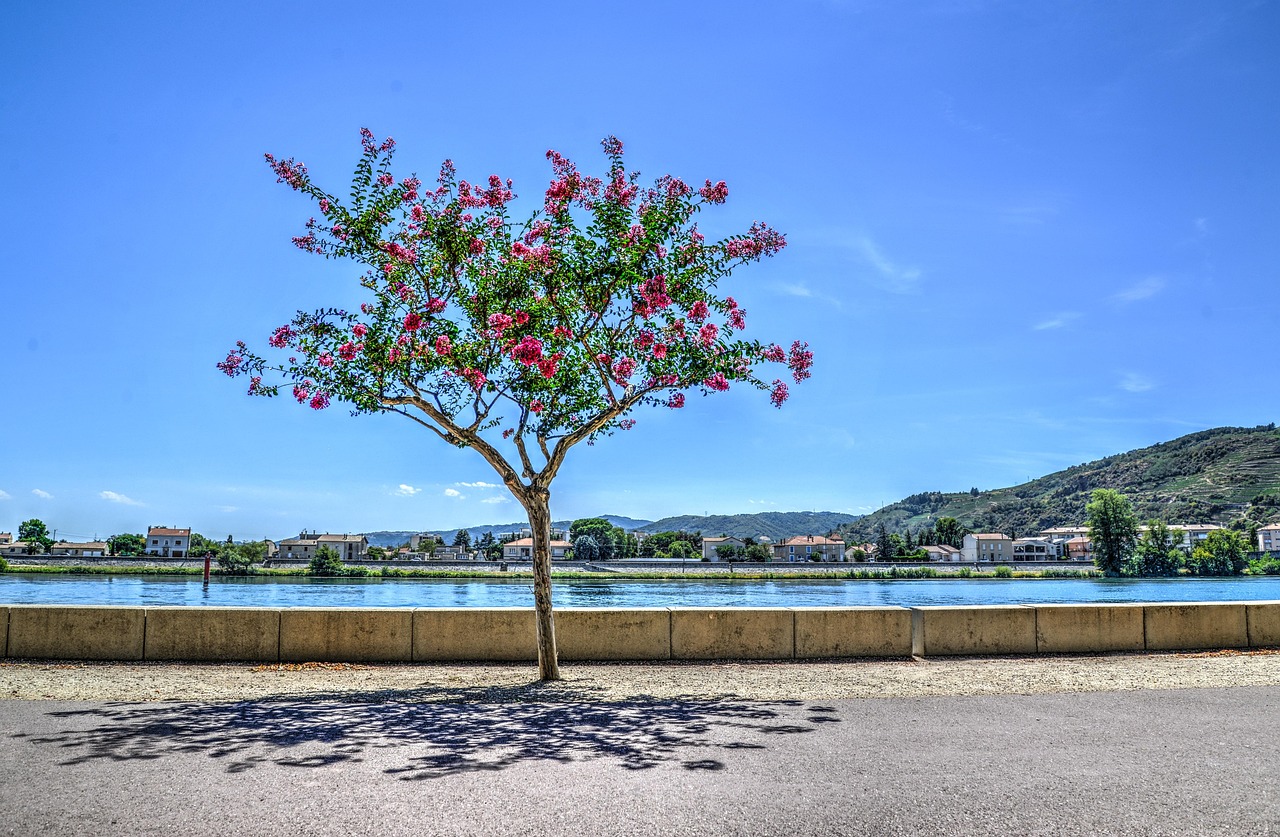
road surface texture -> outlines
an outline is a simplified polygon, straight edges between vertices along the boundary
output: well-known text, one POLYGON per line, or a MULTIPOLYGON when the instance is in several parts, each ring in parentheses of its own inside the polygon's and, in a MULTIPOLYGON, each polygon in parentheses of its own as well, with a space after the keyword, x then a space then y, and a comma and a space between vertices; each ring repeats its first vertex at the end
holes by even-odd
MULTIPOLYGON (((553 687, 531 683, 529 667, 417 667, 417 685, 388 688, 379 675, 403 677, 414 667, 349 667, 334 672, 336 688, 299 690, 288 669, 273 671, 277 689, 196 701, 145 700, 124 689, 121 672, 167 684, 183 676, 181 667, 5 663, 0 707, 0 834, 280 834, 806 835, 811 834, 1203 834, 1280 835, 1280 684, 1254 670, 1246 677, 1235 667, 1250 656, 1167 655, 1168 676, 1144 689, 1118 676, 1126 664, 1142 669, 1153 657, 1072 658, 1056 663, 1107 672, 1091 689, 1045 675, 1054 688, 988 693, 1004 661, 1015 670, 1049 660, 897 662, 908 685, 936 671, 959 682, 967 669, 973 688, 923 697, 915 686, 895 691, 879 679, 875 697, 817 697, 807 675, 827 683, 816 691, 828 695, 832 675, 820 665, 599 666, 553 687), (49 678, 59 671, 90 680, 96 671, 122 699, 61 700, 49 678), (32 682, 53 699, 29 699, 32 682), (351 687, 349 677, 365 675, 364 687, 351 687), (645 692, 646 671, 658 687, 645 692)), ((850 682, 889 669, 829 663, 850 682)), ((321 684, 326 672, 297 667, 297 675, 321 684)), ((261 667, 206 668, 268 676, 261 667)))

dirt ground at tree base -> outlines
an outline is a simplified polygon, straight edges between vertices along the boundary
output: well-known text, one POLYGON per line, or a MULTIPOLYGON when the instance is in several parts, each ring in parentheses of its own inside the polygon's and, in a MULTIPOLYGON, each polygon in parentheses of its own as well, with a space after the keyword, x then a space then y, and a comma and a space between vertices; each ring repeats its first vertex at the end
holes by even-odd
POLYGON ((533 664, 362 664, 340 663, 261 664, 149 663, 0 660, 0 699, 42 700, 230 702, 284 697, 361 702, 610 702, 640 700, 797 700, 1031 694, 1280 685, 1280 648, 1179 653, 827 661, 562 664, 563 681, 539 684, 533 664))

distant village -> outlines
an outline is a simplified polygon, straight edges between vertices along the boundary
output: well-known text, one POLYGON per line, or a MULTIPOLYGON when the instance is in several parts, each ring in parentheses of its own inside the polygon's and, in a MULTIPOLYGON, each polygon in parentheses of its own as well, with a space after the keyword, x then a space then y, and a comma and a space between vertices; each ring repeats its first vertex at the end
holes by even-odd
MULTIPOLYGON (((680 537, 692 547, 680 557, 705 561, 842 562, 1016 563, 1031 562, 1093 562, 1094 552, 1087 526, 1063 526, 1046 529, 1035 536, 1016 538, 1000 533, 967 533, 958 547, 949 544, 919 545, 913 558, 894 557, 884 562, 875 543, 849 544, 826 535, 799 535, 775 541, 768 537, 701 537, 680 533, 680 537)), ((330 548, 345 564, 380 560, 454 562, 497 560, 521 562, 532 560, 533 540, 530 530, 486 535, 473 545, 465 528, 450 546, 431 533, 414 534, 403 546, 388 548, 371 545, 363 534, 335 534, 304 531, 294 538, 265 542, 267 563, 288 564, 311 561, 322 547, 330 548)), ((14 539, 12 533, 0 532, 0 557, 32 556, 89 559, 114 557, 107 541, 81 542, 54 541, 45 551, 41 545, 14 539)), ((166 559, 189 559, 203 556, 192 554, 192 529, 149 526, 139 556, 166 559)), ((1207 539, 1211 532, 1224 528, 1215 524, 1171 524, 1168 529, 1182 535, 1182 548, 1188 552, 1207 539)), ((1262 553, 1280 552, 1280 523, 1259 527, 1255 548, 1262 553)), ((574 560, 574 545, 563 530, 552 529, 550 547, 553 560, 574 560)), ((646 540, 661 536, 636 531, 625 534, 635 542, 634 556, 648 559, 670 557, 645 548, 646 540)))

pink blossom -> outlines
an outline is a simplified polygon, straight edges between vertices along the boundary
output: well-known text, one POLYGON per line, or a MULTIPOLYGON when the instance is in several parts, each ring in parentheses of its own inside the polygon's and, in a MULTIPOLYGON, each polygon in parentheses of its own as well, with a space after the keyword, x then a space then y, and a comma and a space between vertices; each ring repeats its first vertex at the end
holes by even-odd
POLYGON ((530 317, 528 313, 519 309, 514 316, 515 325, 524 325, 529 321, 530 317))
POLYGON ((776 407, 780 408, 789 396, 788 387, 781 379, 774 379, 773 386, 770 397, 771 403, 776 407))
POLYGON ((543 357, 542 351, 543 347, 542 342, 536 338, 527 335, 510 350, 511 357, 518 362, 526 366, 537 364, 543 357))
POLYGON ((544 409, 543 403, 539 400, 536 399, 531 402, 530 406, 530 410, 536 414, 540 414, 544 409))
POLYGON ((652 332, 648 330, 642 330, 638 336, 633 341, 634 346, 642 351, 647 350, 654 344, 654 336, 652 332))
POLYGON ((509 439, 515 432, 513 428, 509 428, 502 431, 502 437, 505 439, 509 439))
POLYGON ((502 313, 496 313, 489 316, 487 320, 488 325, 500 334, 507 328, 511 326, 514 321, 512 317, 502 313))
POLYGON ((394 347, 388 351, 388 362, 391 364, 396 364, 400 359, 403 356, 401 351, 398 348, 394 347))
POLYGON ((244 359, 236 350, 232 350, 223 361, 216 364, 217 368, 229 376, 234 376, 239 366, 243 363, 244 359))
POLYGON ((298 237, 299 236, 292 237, 293 244, 300 249, 309 252, 318 252, 318 241, 314 232, 309 232, 306 236, 298 237))
POLYGON ((264 157, 277 176, 277 182, 285 182, 296 190, 301 188, 306 184, 307 172, 306 166, 301 163, 297 163, 291 158, 279 161, 272 155, 268 153, 264 157))
POLYGON ((745 328, 745 310, 738 308, 734 308, 729 313, 729 324, 733 329, 741 330, 745 328))
POLYGON ((722 180, 713 185, 711 181, 707 179, 704 186, 699 191, 700 196, 709 203, 714 204, 720 204, 725 202, 728 192, 726 183, 722 180))
POLYGON ((361 304, 360 308, 363 314, 371 314, 374 310, 373 306, 369 303, 366 302, 361 304))
POLYGON ((405 316, 403 323, 403 328, 407 331, 415 331, 422 327, 422 319, 420 315, 415 312, 411 312, 405 316))
POLYGON ((429 299, 424 307, 428 314, 434 314, 442 311, 448 306, 444 299, 436 297, 433 297, 429 299))
POLYGON ((318 203, 319 208, 322 212, 328 214, 330 207, 330 202, 326 199, 321 199, 318 203))
POLYGON ((566 327, 561 325, 556 325, 552 331, 552 335, 557 338, 564 339, 568 339, 573 337, 572 331, 566 327))
POLYGON ((322 391, 317 391, 312 397, 310 401, 310 407, 315 410, 319 410, 327 408, 330 403, 330 398, 328 394, 322 391))
POLYGON ((361 323, 357 323, 352 329, 353 335, 357 338, 363 338, 367 332, 367 326, 361 323))
POLYGON ((558 364, 564 357, 562 353, 558 352, 537 362, 539 370, 545 379, 552 379, 558 370, 558 364))
POLYGON ((652 353, 654 358, 660 360, 666 358, 668 353, 668 345, 661 343, 656 343, 653 347, 653 351, 652 353))
POLYGON ((487 378, 483 372, 468 367, 463 369, 460 374, 468 381, 474 391, 479 392, 487 381, 487 378))
POLYGON ((310 394, 310 388, 311 382, 308 379, 300 384, 295 384, 293 388, 293 394, 297 402, 301 404, 306 402, 310 394))
POLYGON ((451 341, 448 335, 439 335, 436 339, 434 344, 435 350, 438 355, 445 356, 449 355, 452 350, 452 346, 451 341))
POLYGON ((269 344, 275 348, 285 348, 296 335, 290 326, 285 325, 278 328, 269 339, 269 344))
POLYGON ((755 259, 764 256, 771 256, 786 246, 786 241, 784 236, 761 222, 754 222, 748 232, 748 237, 731 239, 725 246, 726 255, 731 258, 755 259))
POLYGON ((610 135, 600 141, 606 155, 613 157, 623 154, 623 144, 616 136, 610 135))
POLYGON ((333 356, 330 353, 324 352, 316 359, 320 366, 327 368, 332 366, 334 362, 333 356))
POLYGON ((712 376, 704 380, 703 384, 708 388, 715 391, 725 391, 729 389, 729 384, 722 373, 717 372, 712 376))
POLYGON ((421 204, 416 204, 411 207, 410 212, 411 219, 415 222, 421 222, 425 216, 425 210, 421 204))
POLYGON ((666 406, 673 409, 677 409, 682 408, 685 404, 685 394, 678 392, 671 395, 667 402, 666 406))
POLYGON ((699 340, 704 346, 709 347, 713 345, 717 338, 719 329, 714 323, 705 323, 699 330, 698 334, 699 340))
POLYGON ((636 419, 621 419, 618 423, 619 428, 625 431, 632 429, 636 423, 636 419))
POLYGON ((250 382, 248 389, 248 393, 251 394, 255 393, 260 389, 262 380, 261 376, 252 376, 250 382))
POLYGON ((345 361, 350 361, 354 359, 363 344, 355 344, 351 342, 347 342, 338 347, 338 356, 345 361))
POLYGON ((625 384, 633 374, 637 364, 635 360, 628 357, 622 357, 613 364, 612 370, 615 380, 621 384, 625 384))
POLYGON ((471 254, 478 255, 484 252, 485 246, 484 242, 479 238, 473 238, 469 245, 469 250, 471 254))
POLYGON ((388 173, 382 173, 377 179, 378 186, 387 187, 392 185, 395 179, 388 173))
POLYGON ((402 347, 408 346, 411 340, 410 336, 407 334, 401 334, 397 339, 397 344, 402 347))
POLYGON ((788 356, 787 363, 793 374, 794 382, 799 383, 811 376, 810 370, 813 364, 813 353, 808 350, 808 343, 797 340, 793 342, 788 356))
POLYGON ((699 299, 689 310, 688 318, 697 322, 701 322, 707 318, 709 314, 709 309, 705 301, 699 299))
POLYGON ((667 292, 666 280, 663 275, 659 274, 644 282, 641 288, 641 294, 644 300, 650 308, 657 310, 670 306, 672 301, 667 292))

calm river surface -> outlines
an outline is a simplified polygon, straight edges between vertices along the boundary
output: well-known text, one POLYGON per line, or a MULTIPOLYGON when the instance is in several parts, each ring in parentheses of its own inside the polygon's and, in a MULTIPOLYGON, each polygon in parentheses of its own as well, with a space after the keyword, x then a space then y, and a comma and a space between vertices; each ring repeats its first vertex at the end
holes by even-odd
MULTIPOLYGON (((554 582, 553 596, 556 607, 773 606, 899 606, 996 604, 1280 600, 1280 576, 1219 579, 1014 579, 895 580, 815 579, 759 580, 708 578, 669 580, 579 580, 554 582)), ((0 604, 188 605, 267 607, 313 606, 404 607, 532 607, 532 581, 525 579, 314 579, 310 578, 212 579, 207 589, 200 579, 183 576, 103 576, 90 577, 0 574, 0 604)))

